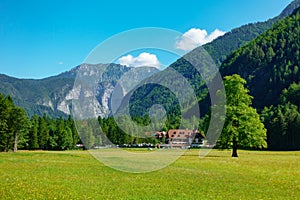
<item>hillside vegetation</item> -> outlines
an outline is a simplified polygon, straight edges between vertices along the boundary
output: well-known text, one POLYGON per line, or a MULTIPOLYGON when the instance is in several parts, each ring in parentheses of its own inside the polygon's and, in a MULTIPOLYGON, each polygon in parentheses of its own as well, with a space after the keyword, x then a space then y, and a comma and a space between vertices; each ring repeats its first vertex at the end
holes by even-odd
POLYGON ((251 23, 234 29, 227 33, 223 36, 218 38, 210 43, 203 46, 204 49, 208 51, 208 52, 212 57, 218 66, 220 66, 231 52, 241 47, 250 41, 254 39, 267 30, 273 26, 277 21, 282 19, 288 16, 294 12, 294 10, 300 7, 300 0, 295 0, 284 9, 279 16, 275 17, 264 22, 251 23))
POLYGON ((297 9, 294 14, 276 23, 273 27, 245 46, 233 52, 221 66, 220 71, 223 76, 235 74, 241 75, 246 81, 251 94, 254 98, 253 105, 260 110, 266 106, 278 104, 280 95, 283 89, 289 87, 290 84, 300 81, 300 73, 299 69, 300 63, 300 9, 297 9))

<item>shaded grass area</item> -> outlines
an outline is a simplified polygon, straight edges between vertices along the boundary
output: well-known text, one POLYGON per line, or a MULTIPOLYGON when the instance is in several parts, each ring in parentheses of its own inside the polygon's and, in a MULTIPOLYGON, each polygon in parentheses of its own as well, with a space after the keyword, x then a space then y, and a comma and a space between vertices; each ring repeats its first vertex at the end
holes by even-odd
POLYGON ((133 174, 117 171, 105 166, 95 159, 86 151, 48 152, 38 151, 34 152, 26 151, 15 153, 0 153, 0 199, 298 199, 300 195, 300 152, 277 152, 239 151, 240 158, 230 158, 231 152, 214 150, 204 158, 199 158, 199 150, 189 150, 186 154, 169 166, 161 170, 144 174, 133 174))

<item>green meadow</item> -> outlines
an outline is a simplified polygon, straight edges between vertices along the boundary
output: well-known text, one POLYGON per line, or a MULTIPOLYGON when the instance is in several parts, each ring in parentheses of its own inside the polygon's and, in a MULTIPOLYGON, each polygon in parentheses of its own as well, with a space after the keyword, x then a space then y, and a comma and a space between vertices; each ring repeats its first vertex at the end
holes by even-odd
POLYGON ((62 151, 58 152, 36 151, 21 151, 17 153, 0 153, 0 199, 6 199, 300 199, 300 152, 241 151, 238 151, 240 158, 231 158, 231 151, 223 151, 213 150, 204 158, 199 158, 199 150, 190 150, 172 164, 161 170, 148 173, 134 174, 117 171, 106 166, 91 156, 88 151, 62 151))

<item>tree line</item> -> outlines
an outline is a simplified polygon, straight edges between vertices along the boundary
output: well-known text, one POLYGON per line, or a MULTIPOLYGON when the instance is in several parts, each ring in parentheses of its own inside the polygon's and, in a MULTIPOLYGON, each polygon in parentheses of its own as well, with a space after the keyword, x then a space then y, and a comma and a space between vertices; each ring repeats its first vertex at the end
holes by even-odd
POLYGON ((300 127, 300 84, 293 83, 288 88, 283 90, 281 96, 279 105, 276 106, 272 105, 264 109, 262 113, 262 118, 267 129, 267 133, 268 138, 267 140, 268 144, 268 148, 272 150, 300 150, 300 131, 299 133, 300 127))
POLYGON ((7 151, 14 150, 15 152, 19 149, 17 148, 33 150, 39 149, 44 150, 63 150, 74 149, 79 141, 78 135, 73 119, 70 117, 67 119, 60 118, 56 119, 50 118, 45 115, 42 117, 35 115, 33 115, 30 119, 24 109, 19 107, 15 106, 11 97, 9 96, 5 97, 4 95, 0 94, 0 151, 7 151))

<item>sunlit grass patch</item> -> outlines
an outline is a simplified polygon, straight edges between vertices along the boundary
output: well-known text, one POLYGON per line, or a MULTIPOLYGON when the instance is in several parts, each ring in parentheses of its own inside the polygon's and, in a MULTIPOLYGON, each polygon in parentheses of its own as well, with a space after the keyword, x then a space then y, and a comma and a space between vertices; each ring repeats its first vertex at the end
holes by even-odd
POLYGON ((16 153, 0 153, 0 193, 1 199, 123 199, 247 199, 297 199, 300 195, 300 152, 239 151, 240 158, 230 158, 231 152, 214 150, 204 158, 199 158, 199 150, 187 150, 184 155, 175 162, 163 169, 149 173, 134 174, 121 172, 107 167, 93 157, 86 151, 75 151, 53 152, 42 151, 32 152, 28 151, 16 153))

